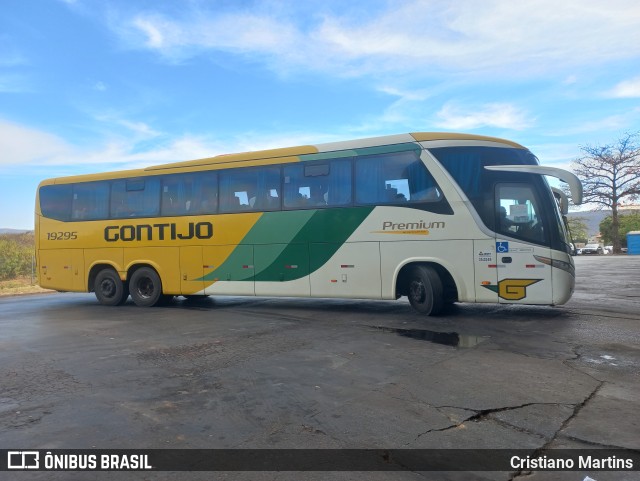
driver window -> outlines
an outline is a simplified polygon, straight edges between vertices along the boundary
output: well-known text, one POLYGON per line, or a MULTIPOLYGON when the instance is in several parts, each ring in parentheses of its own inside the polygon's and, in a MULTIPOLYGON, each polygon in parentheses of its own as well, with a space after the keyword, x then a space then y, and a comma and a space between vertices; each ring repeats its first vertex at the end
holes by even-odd
POLYGON ((496 231, 504 235, 517 238, 534 243, 546 243, 546 238, 542 220, 538 215, 540 211, 536 196, 531 185, 527 184, 497 184, 496 189, 496 231))

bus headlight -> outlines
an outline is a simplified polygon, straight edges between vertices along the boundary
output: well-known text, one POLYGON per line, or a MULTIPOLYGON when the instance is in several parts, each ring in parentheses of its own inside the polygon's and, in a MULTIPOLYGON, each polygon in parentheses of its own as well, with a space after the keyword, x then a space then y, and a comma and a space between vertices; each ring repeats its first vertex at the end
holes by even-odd
POLYGON ((537 255, 534 255, 534 258, 538 261, 544 264, 563 270, 567 272, 575 278, 575 267, 571 263, 559 260, 552 259, 550 258, 537 255))

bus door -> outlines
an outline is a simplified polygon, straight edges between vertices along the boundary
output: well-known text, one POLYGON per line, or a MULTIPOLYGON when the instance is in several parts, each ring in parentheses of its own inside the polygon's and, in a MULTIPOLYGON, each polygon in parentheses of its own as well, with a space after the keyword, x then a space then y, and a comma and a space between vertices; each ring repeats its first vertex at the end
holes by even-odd
POLYGON ((552 274, 551 267, 537 260, 535 256, 551 258, 551 248, 544 246, 549 244, 547 222, 544 218, 534 186, 528 183, 498 183, 495 188, 496 221, 495 254, 495 268, 497 272, 497 285, 493 288, 497 293, 500 303, 552 304, 552 274))

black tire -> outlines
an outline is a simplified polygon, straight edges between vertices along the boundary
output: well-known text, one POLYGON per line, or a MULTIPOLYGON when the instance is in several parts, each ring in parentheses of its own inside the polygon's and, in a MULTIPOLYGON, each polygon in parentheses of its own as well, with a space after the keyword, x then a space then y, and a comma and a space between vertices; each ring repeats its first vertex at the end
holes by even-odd
POLYGON ((110 268, 107 268, 100 271, 96 276, 93 287, 97 300, 103 305, 112 306, 116 306, 124 304, 129 296, 126 284, 122 282, 116 271, 110 268))
POLYGON ((407 288, 407 293, 411 306, 419 312, 423 314, 431 316, 440 314, 444 309, 443 287, 441 279, 435 270, 428 266, 415 266, 410 273, 407 288))
POLYGON ((154 269, 147 267, 143 267, 136 270, 131 277, 129 284, 129 291, 132 298, 137 306, 146 307, 156 306, 163 298, 162 291, 162 285, 160 277, 154 269))

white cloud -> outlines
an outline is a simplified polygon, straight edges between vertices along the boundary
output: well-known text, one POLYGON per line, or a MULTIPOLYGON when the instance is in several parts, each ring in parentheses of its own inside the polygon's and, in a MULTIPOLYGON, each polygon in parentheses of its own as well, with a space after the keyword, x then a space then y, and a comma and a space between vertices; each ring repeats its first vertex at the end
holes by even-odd
MULTIPOLYGON (((211 155, 215 145, 207 145, 206 140, 187 137, 172 139, 141 152, 137 152, 138 140, 127 137, 122 139, 110 140, 98 146, 89 149, 74 145, 54 134, 11 122, 0 120, 0 167, 17 166, 74 165, 86 167, 97 166, 112 166, 116 168, 128 168, 134 164, 138 167, 158 163, 190 159, 202 154, 211 155)), ((144 133, 150 130, 145 124, 137 125, 133 122, 130 127, 144 133)))
POLYGON ((505 129, 522 130, 532 125, 533 121, 526 113, 515 106, 507 103, 492 103, 479 106, 469 105, 461 106, 457 104, 449 102, 443 106, 441 110, 436 114, 437 118, 436 123, 439 127, 455 130, 470 130, 485 127, 493 127, 505 129))
POLYGON ((126 20, 120 19, 114 27, 133 48, 151 49, 170 59, 187 58, 207 50, 213 50, 250 55, 278 70, 309 69, 344 75, 382 74, 386 72, 410 72, 419 76, 428 76, 434 69, 458 73, 500 72, 509 75, 526 75, 543 71, 562 71, 572 66, 586 66, 635 57, 640 53, 640 4, 634 0, 614 0, 604 3, 598 0, 578 0, 559 2, 555 0, 531 0, 516 2, 504 0, 441 2, 415 0, 399 3, 391 2, 382 10, 371 8, 366 17, 360 9, 358 14, 331 12, 329 5, 321 16, 316 12, 301 13, 301 8, 293 9, 297 15, 283 13, 286 9, 275 11, 239 10, 221 13, 191 8, 179 15, 166 15, 156 11, 141 12, 126 20))
POLYGON ((158 138, 164 135, 162 132, 155 129, 145 122, 124 118, 119 112, 112 111, 92 115, 94 119, 102 123, 106 124, 110 132, 117 130, 122 126, 127 139, 132 142, 136 142, 158 138))
POLYGON ((179 21, 156 13, 139 13, 127 25, 118 25, 117 30, 140 48, 140 39, 144 47, 155 51, 172 60, 179 60, 190 57, 206 50, 212 50, 239 53, 252 53, 258 55, 271 55, 275 54, 288 56, 296 52, 300 46, 299 41, 303 40, 291 26, 268 17, 263 17, 250 13, 239 12, 231 14, 205 15, 198 11, 194 11, 179 21))
POLYGON ((73 148, 63 140, 55 135, 6 121, 0 120, 0 154, 0 166, 9 165, 18 165, 40 163, 46 163, 55 158, 63 158, 72 152, 73 148))
POLYGON ((119 123, 123 126, 135 133, 142 138, 154 138, 160 136, 161 134, 160 132, 155 130, 147 124, 143 122, 139 122, 124 120, 120 120, 119 123))
MULTIPOLYGON (((168 137, 164 136, 151 143, 146 136, 137 139, 131 136, 124 136, 105 141, 95 147, 87 148, 72 144, 54 134, 0 119, 0 168, 24 168, 42 166, 53 166, 64 167, 64 170, 75 169, 75 173, 80 173, 139 168, 171 162, 216 156, 220 154, 251 151, 334 141, 346 139, 330 135, 313 133, 295 132, 289 134, 245 132, 223 139, 187 134, 177 137, 168 137)), ((136 126, 134 121, 132 127, 137 128, 143 132, 156 132, 144 123, 136 126)))
POLYGON ((619 98, 640 98, 640 77, 636 77, 631 79, 623 81, 617 84, 608 94, 610 97, 619 98))
POLYGON ((610 115, 598 118, 591 118, 581 122, 573 124, 569 127, 562 129, 558 129, 551 132, 547 132, 547 136, 554 136, 565 137, 571 135, 591 133, 604 134, 609 135, 609 133, 622 131, 629 128, 630 125, 637 125, 640 114, 640 108, 634 108, 623 111, 623 113, 610 115))

